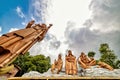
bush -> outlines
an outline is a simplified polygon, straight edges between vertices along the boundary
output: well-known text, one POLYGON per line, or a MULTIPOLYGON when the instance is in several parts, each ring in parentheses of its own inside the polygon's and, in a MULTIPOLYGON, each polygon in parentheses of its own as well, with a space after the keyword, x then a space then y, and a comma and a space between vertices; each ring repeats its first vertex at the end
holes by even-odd
POLYGON ((21 69, 21 71, 16 75, 19 76, 20 76, 27 72, 32 71, 37 71, 41 73, 45 72, 51 67, 50 62, 50 57, 46 57, 43 55, 30 56, 28 51, 25 55, 21 55, 12 63, 18 65, 21 69))
POLYGON ((88 52, 88 57, 94 57, 96 53, 92 51, 88 52))

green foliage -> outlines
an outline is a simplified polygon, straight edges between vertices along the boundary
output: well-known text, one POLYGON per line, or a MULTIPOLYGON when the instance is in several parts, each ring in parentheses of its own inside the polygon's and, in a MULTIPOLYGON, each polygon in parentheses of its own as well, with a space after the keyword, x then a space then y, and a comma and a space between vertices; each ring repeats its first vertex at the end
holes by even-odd
POLYGON ((99 50, 101 54, 100 62, 101 61, 102 61, 108 64, 114 68, 116 68, 115 62, 117 58, 114 52, 115 51, 110 50, 109 46, 106 42, 105 44, 101 44, 99 50))
POLYGON ((96 53, 92 51, 88 52, 88 57, 94 57, 96 53))
POLYGON ((101 43, 99 50, 101 54, 103 54, 109 51, 109 45, 106 43, 102 44, 101 43))
POLYGON ((115 66, 116 68, 120 69, 120 60, 117 60, 115 66))
POLYGON ((99 60, 96 60, 96 64, 98 64, 99 60))
POLYGON ((30 56, 28 51, 25 55, 21 55, 12 63, 18 65, 21 69, 21 70, 18 75, 19 76, 20 76, 25 73, 31 71, 37 71, 41 73, 45 72, 51 67, 50 62, 50 57, 46 57, 43 55, 30 56))

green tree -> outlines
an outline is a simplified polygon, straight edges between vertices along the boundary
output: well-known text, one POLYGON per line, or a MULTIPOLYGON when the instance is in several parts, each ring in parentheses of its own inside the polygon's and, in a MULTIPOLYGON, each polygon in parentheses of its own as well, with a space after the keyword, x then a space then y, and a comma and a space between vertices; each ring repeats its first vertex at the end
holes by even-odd
POLYGON ((46 57, 43 55, 30 56, 28 51, 25 55, 21 55, 12 63, 18 65, 21 69, 21 70, 18 75, 19 76, 20 76, 27 72, 32 71, 37 71, 41 73, 45 72, 51 67, 50 62, 50 57, 46 57))
POLYGON ((88 57, 94 57, 96 53, 92 51, 88 52, 88 57))
POLYGON ((116 62, 116 66, 115 67, 120 69, 120 60, 117 60, 116 62))
POLYGON ((115 68, 115 62, 117 58, 113 50, 110 50, 109 45, 106 43, 102 44, 101 43, 99 50, 101 54, 100 62, 101 61, 102 61, 108 64, 114 68, 115 68))
POLYGON ((101 54, 107 53, 109 50, 109 45, 106 43, 102 44, 100 44, 100 46, 99 50, 101 54))

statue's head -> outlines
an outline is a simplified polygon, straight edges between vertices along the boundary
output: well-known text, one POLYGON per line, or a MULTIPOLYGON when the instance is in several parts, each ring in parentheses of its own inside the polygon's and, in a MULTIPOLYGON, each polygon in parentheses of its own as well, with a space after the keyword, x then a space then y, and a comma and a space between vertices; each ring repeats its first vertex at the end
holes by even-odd
POLYGON ((81 52, 81 56, 85 56, 84 57, 86 56, 84 52, 81 52))
POLYGON ((68 50, 68 56, 71 56, 69 55, 73 56, 72 53, 72 51, 70 50, 68 50))
POLYGON ((55 58, 54 63, 56 66, 57 64, 57 62, 55 58))
POLYGON ((61 59, 61 54, 60 55, 59 53, 58 58, 61 59))
POLYGON ((84 55, 84 52, 81 52, 81 55, 84 55))

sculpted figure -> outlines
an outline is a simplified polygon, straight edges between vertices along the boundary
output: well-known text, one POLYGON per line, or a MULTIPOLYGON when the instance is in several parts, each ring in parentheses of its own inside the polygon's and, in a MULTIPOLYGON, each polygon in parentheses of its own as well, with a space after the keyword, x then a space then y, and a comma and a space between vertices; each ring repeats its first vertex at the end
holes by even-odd
POLYGON ((99 61, 98 63, 99 67, 104 68, 111 70, 113 70, 113 68, 111 66, 104 62, 99 61))
POLYGON ((79 63, 81 67, 85 69, 90 67, 91 66, 96 65, 96 60, 92 57, 90 58, 85 55, 86 54, 82 52, 79 58, 78 59, 78 63, 79 63))
POLYGON ((78 72, 77 67, 77 63, 76 58, 73 54, 72 56, 72 51, 70 49, 68 52, 68 55, 66 55, 65 60, 65 70, 66 74, 70 74, 73 75, 77 74, 77 70, 78 72))
POLYGON ((60 70, 61 71, 63 64, 62 58, 60 53, 58 56, 58 60, 56 62, 56 58, 53 65, 52 63, 51 70, 51 72, 54 73, 54 70, 57 70, 57 74, 59 74, 60 70))

